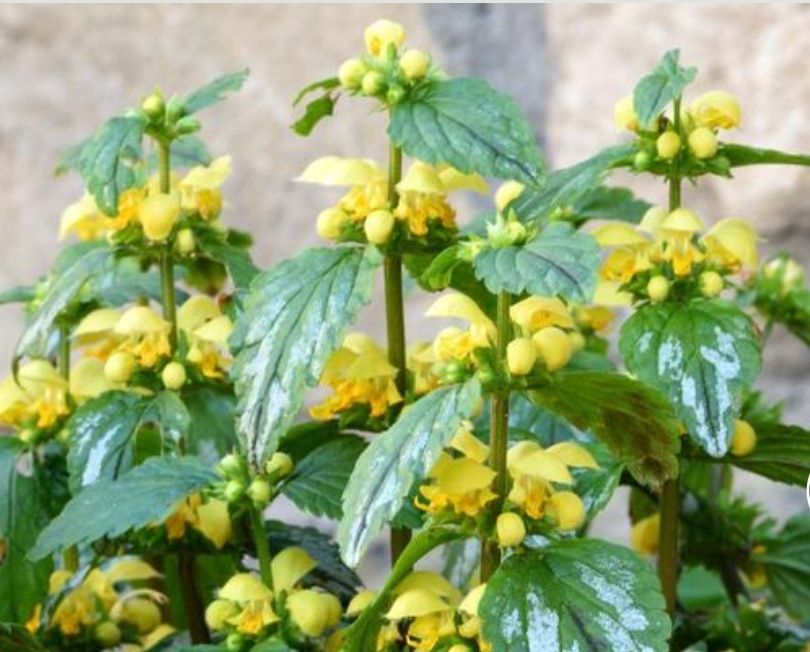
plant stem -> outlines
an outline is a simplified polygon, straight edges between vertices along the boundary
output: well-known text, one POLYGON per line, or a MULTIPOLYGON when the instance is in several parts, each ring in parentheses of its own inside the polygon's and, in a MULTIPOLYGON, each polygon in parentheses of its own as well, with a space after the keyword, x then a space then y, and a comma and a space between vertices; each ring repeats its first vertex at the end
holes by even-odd
MULTIPOLYGON (((675 478, 665 482, 662 488, 659 504, 660 524, 658 563, 658 572, 668 612, 671 616, 675 615, 677 598, 677 586, 679 570, 679 524, 681 500, 679 479, 675 478)), ((669 210, 673 211, 681 206, 681 177, 677 167, 669 176, 669 210)), ((680 134, 681 119, 680 114, 681 101, 678 97, 673 103, 675 129, 680 134)))
POLYGON ((204 618, 204 605, 196 580, 196 573, 193 553, 182 551, 178 553, 178 565, 180 580, 180 585, 190 638, 194 644, 211 642, 210 634, 204 618))
MULTIPOLYGON (((406 349, 402 276, 402 263, 400 254, 387 252, 384 262, 384 276, 388 358, 391 365, 397 369, 395 383, 400 395, 404 397, 406 393, 406 349)), ((391 142, 389 146, 388 195, 389 210, 393 211, 396 207, 399 197, 396 187, 402 177, 402 150, 391 142)), ((391 565, 395 563, 410 540, 411 532, 406 528, 392 528, 390 533, 391 565)))
MULTIPOLYGON (((59 374, 65 381, 69 381, 70 373, 70 362, 71 348, 69 328, 64 324, 60 323, 58 327, 58 337, 59 335, 57 362, 59 374)), ((62 554, 64 569, 72 573, 78 571, 79 561, 79 554, 77 545, 72 545, 64 550, 62 554)))
MULTIPOLYGON (((495 493, 499 496, 493 505, 493 512, 496 516, 499 513, 506 495, 507 483, 506 461, 508 441, 509 393, 508 388, 499 388, 491 397, 490 432, 490 466, 496 474, 495 483, 495 493)), ((511 294, 502 291, 497 298, 497 316, 496 321, 497 331, 495 352, 496 356, 495 363, 502 377, 506 365, 506 350, 510 337, 509 310, 511 302, 511 294)), ((485 540, 482 544, 481 571, 481 582, 487 581, 500 563, 500 549, 496 542, 485 540)))
POLYGON ((250 512, 250 524, 259 562, 261 579, 268 588, 273 589, 273 582, 271 561, 272 560, 268 537, 265 526, 261 509, 255 507, 251 507, 250 512))
MULTIPOLYGON (((170 322, 169 340, 172 353, 177 349, 177 327, 174 273, 171 241, 167 241, 160 256, 160 272, 163 310, 164 318, 170 322)), ((159 139, 158 144, 159 178, 160 184, 160 192, 167 195, 170 191, 170 142, 159 139)))

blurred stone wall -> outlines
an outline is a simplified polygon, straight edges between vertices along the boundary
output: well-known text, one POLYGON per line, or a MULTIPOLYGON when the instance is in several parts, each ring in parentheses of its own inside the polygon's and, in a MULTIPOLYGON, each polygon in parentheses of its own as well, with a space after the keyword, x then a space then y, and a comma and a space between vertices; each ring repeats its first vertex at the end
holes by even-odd
MULTIPOLYGON (((45 271, 57 252, 57 225, 62 209, 82 192, 77 177, 53 179, 50 173, 60 151, 87 135, 105 117, 133 103, 156 83, 168 91, 186 91, 227 70, 249 65, 252 74, 243 92, 201 116, 213 154, 232 153, 235 174, 226 187, 228 222, 256 233, 255 259, 264 267, 315 243, 314 216, 335 198, 334 192, 298 185, 292 180, 310 160, 325 154, 382 158, 385 151, 382 119, 361 102, 340 102, 337 119, 326 120, 309 140, 298 137, 287 128, 294 116, 289 100, 303 84, 331 75, 340 62, 362 50, 362 28, 377 17, 390 17, 406 25, 410 44, 431 51, 450 73, 480 75, 516 97, 532 121, 553 165, 569 165, 616 140, 611 107, 670 48, 681 47, 683 61, 701 68, 695 91, 721 87, 738 95, 744 108, 743 127, 734 137, 745 143, 810 152, 810 78, 804 72, 810 56, 810 7, 799 5, 562 5, 212 5, 0 6, 0 221, 0 287, 29 282, 45 271)), ((741 170, 732 182, 709 180, 685 193, 686 201, 710 222, 730 214, 752 218, 763 234, 766 255, 784 249, 810 264, 810 169, 781 168, 741 170)), ((762 384, 772 396, 785 400, 790 419, 808 424, 810 352, 777 331, 762 384)), ((746 480, 745 488, 774 507, 782 517, 805 507, 802 492, 746 480)), ((22 321, 17 308, 0 308, 0 366, 6 367, 22 321)), ((424 298, 415 297, 407 312, 411 334, 427 336, 434 330, 418 322, 424 298)), ((663 187, 629 178, 621 179, 651 201, 664 201, 663 187)), ((382 335, 381 319, 371 312, 363 317, 362 326, 382 335)), ((607 525, 624 509, 619 500, 601 528, 615 534, 607 525)), ((469 214, 474 206, 465 198, 459 212, 469 214)))

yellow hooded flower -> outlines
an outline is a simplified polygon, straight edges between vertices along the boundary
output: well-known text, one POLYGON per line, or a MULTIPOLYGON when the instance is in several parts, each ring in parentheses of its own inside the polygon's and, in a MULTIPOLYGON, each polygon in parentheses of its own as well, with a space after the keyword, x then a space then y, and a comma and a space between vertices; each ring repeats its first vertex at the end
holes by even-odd
POLYGON ((234 625, 239 632, 251 635, 256 635, 266 626, 278 622, 279 618, 273 609, 273 592, 251 573, 244 572, 233 575, 218 592, 219 599, 229 601, 238 605, 240 611, 226 620, 229 624, 234 625))
POLYGON ((230 540, 232 533, 232 527, 227 502, 214 498, 210 498, 203 504, 200 494, 194 494, 181 501, 164 523, 169 540, 181 539, 185 536, 187 525, 198 531, 213 544, 219 550, 230 540))
POLYGON ((232 321, 227 315, 223 315, 217 302, 206 295, 197 295, 187 300, 178 311, 178 327, 185 332, 189 341, 188 361, 198 366, 202 374, 209 378, 222 378, 230 363, 230 359, 227 353, 227 341, 233 329, 232 321))
POLYGON ((412 373, 413 379, 413 392, 418 395, 422 395, 438 387, 440 383, 439 378, 434 372, 434 365, 438 361, 432 346, 430 342, 421 341, 415 343, 408 348, 406 359, 406 365, 408 370, 412 373))
POLYGON ((632 94, 622 98, 615 104, 614 111, 614 122, 617 129, 637 132, 640 126, 634 106, 634 100, 632 94))
POLYGON ((81 241, 92 240, 102 237, 107 229, 113 222, 99 210, 95 200, 89 193, 85 193, 81 199, 67 207, 61 216, 59 238, 63 239, 73 232, 81 241))
POLYGON ((439 360, 443 361, 466 358, 476 348, 487 348, 494 339, 496 329, 494 324, 472 299, 460 293, 448 293, 438 298, 428 309, 424 314, 429 317, 452 317, 464 320, 469 323, 469 329, 465 331, 456 327, 450 327, 442 330, 434 341, 434 352, 439 360))
POLYGON ((317 566, 317 562, 301 547, 294 546, 283 549, 272 558, 271 566, 274 588, 276 592, 291 591, 298 583, 305 576, 317 566))
POLYGON ((415 501, 416 506, 429 513, 435 513, 448 509, 455 513, 474 517, 478 515, 486 505, 498 496, 490 488, 496 474, 492 469, 480 463, 465 457, 454 459, 443 453, 429 474, 430 481, 420 487, 420 494, 429 501, 423 504, 418 497, 415 501))
POLYGON ((474 638, 479 635, 481 624, 481 620, 479 616, 479 605, 486 589, 486 582, 470 590, 461 602, 458 608, 459 613, 462 615, 463 621, 459 627, 459 633, 466 638, 474 638))
POLYGON ((47 429, 53 426, 63 417, 70 413, 67 402, 68 383, 50 363, 44 360, 33 360, 20 367, 16 382, 13 377, 6 378, 0 385, 0 424, 16 426, 29 419, 34 420, 36 428, 47 429))
POLYGON ((561 300, 555 297, 547 297, 531 296, 510 306, 510 316, 511 320, 530 333, 549 326, 556 326, 562 328, 574 328, 574 323, 567 307, 561 300))
POLYGON ((727 92, 715 90, 702 94, 690 104, 689 112, 697 125, 714 129, 729 129, 738 127, 741 120, 741 111, 739 103, 733 95, 727 92))
POLYGON ((518 198, 525 188, 524 185, 516 181, 507 181, 499 186, 494 196, 494 203, 499 214, 502 213, 511 202, 518 198))
POLYGON ((332 354, 328 360, 320 381, 334 389, 334 394, 318 405, 311 408, 310 413, 315 419, 327 420, 355 405, 367 405, 372 417, 379 417, 385 414, 390 406, 402 402, 402 397, 397 389, 395 382, 397 371, 388 361, 386 354, 370 337, 360 333, 350 333, 344 339, 343 346, 332 354))
POLYGON ((114 389, 114 385, 107 380, 104 371, 104 362, 95 357, 88 357, 79 361, 70 369, 69 392, 76 402, 80 404, 105 392, 114 389))
POLYGON ((393 45, 396 50, 404 43, 406 34, 402 25, 398 23, 385 19, 380 19, 371 24, 365 29, 364 38, 368 53, 374 56, 380 56, 386 54, 389 45, 393 45))
POLYGON ((464 421, 454 436, 449 443, 449 447, 461 453, 476 462, 483 463, 489 458, 489 447, 485 444, 473 434, 473 424, 469 421, 464 421))
POLYGON ((658 549, 660 534, 660 514, 656 513, 640 520, 633 525, 631 531, 631 547, 641 554, 653 555, 657 553, 658 549))
POLYGON ((740 218, 724 218, 719 221, 703 236, 702 241, 706 249, 706 255, 707 261, 725 268, 730 271, 738 271, 742 269, 755 269, 758 263, 757 241, 758 237, 756 231, 747 221, 740 218))
POLYGON ((649 268, 650 264, 647 253, 650 246, 650 241, 634 227, 622 222, 608 222, 590 233, 602 247, 613 249, 603 263, 600 272, 600 277, 604 280, 625 283, 635 274, 649 268))
POLYGON ((421 589, 429 591, 443 600, 451 606, 457 605, 461 600, 461 594, 459 590, 441 574, 430 571, 413 571, 404 578, 392 591, 392 595, 398 596, 414 589, 421 589))
POLYGON ((121 349, 134 355, 142 366, 148 368, 153 367, 162 357, 170 355, 171 349, 168 338, 170 324, 148 306, 135 306, 128 309, 121 317, 115 327, 114 332, 127 338, 127 342, 121 345, 121 349))
POLYGON ((195 211, 205 220, 211 220, 216 219, 221 211, 222 205, 221 187, 231 174, 231 156, 223 156, 214 160, 207 166, 197 166, 191 169, 179 183, 178 187, 181 198, 181 207, 186 210, 195 211))
POLYGON ((656 254, 651 254, 651 258, 669 261, 676 276, 688 276, 691 272, 692 266, 703 259, 703 255, 693 242, 694 235, 703 229, 703 224, 699 217, 691 210, 682 208, 671 211, 659 226, 657 236, 660 247, 656 254))

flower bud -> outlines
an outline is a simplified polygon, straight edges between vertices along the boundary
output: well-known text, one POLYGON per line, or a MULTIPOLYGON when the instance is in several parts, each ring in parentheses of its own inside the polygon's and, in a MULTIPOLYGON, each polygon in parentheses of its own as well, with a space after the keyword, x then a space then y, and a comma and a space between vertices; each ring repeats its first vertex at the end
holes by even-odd
POLYGON ((162 193, 150 195, 139 206, 138 214, 144 233, 149 240, 161 242, 165 240, 171 232, 180 214, 180 198, 178 192, 172 192, 167 194, 162 193))
POLYGON ((167 389, 174 390, 178 390, 185 384, 187 377, 185 367, 179 362, 174 361, 168 363, 164 368, 161 375, 162 382, 167 389))
POLYGON ((370 96, 378 95, 385 88, 385 81, 381 73, 374 71, 369 71, 362 77, 361 87, 363 94, 370 96))
POLYGON ((366 590, 362 590, 355 595, 348 604, 346 611, 346 615, 352 618, 359 615, 376 599, 377 595, 376 591, 366 590))
POLYGON ((517 514, 513 512, 504 512, 499 515, 496 522, 496 531, 498 542, 501 547, 515 547, 521 544, 525 538, 526 534, 526 529, 522 518, 517 514))
POLYGON ((541 329, 534 334, 532 338, 532 342, 537 353, 544 363, 548 371, 553 372, 565 366, 570 359, 573 353, 571 340, 565 331, 555 326, 549 326, 541 329))
POLYGON ((658 303, 664 301, 668 295, 670 287, 670 282, 663 276, 659 275, 651 278, 648 282, 646 289, 648 296, 653 303, 658 303))
POLYGON ((267 475, 274 479, 279 479, 289 475, 293 469, 294 465, 292 458, 288 454, 281 452, 276 452, 268 459, 265 465, 265 471, 267 475))
POLYGON ((106 379, 112 383, 126 383, 130 378, 134 369, 135 361, 133 355, 127 352, 120 351, 112 354, 105 363, 104 368, 104 374, 106 379))
POLYGON ((428 70, 430 62, 429 56, 425 53, 419 50, 413 49, 409 49, 404 53, 400 59, 399 64, 406 77, 411 80, 415 80, 424 77, 428 70))
POLYGON ((134 625, 140 635, 144 635, 155 629, 161 622, 161 615, 160 610, 156 604, 150 600, 145 598, 135 597, 124 602, 121 612, 120 619, 134 625))
POLYGON ((376 21, 367 27, 364 33, 364 38, 368 53, 374 56, 378 56, 386 54, 389 44, 397 48, 402 45, 405 39, 405 31, 401 24, 385 19, 381 19, 376 21))
POLYGON ((164 116, 165 108, 165 104, 162 96, 158 93, 152 93, 143 100, 141 105, 141 109, 148 118, 152 120, 156 120, 164 116))
POLYGON ((764 274, 767 279, 780 278, 779 293, 782 297, 795 288, 801 286, 804 281, 804 271, 801 265, 792 259, 785 256, 781 256, 767 263, 764 268, 764 274))
POLYGON ((184 228, 177 232, 176 241, 176 245, 178 252, 182 255, 186 256, 192 253, 196 247, 196 240, 193 231, 188 228, 184 228))
POLYGON ((668 131, 659 136, 656 142, 656 149, 659 157, 668 160, 674 158, 679 152, 681 145, 681 141, 680 137, 676 132, 668 131))
POLYGON ((638 521, 632 526, 630 539, 632 548, 638 552, 643 554, 652 555, 657 553, 660 539, 660 515, 656 513, 638 521))
POLYGON ((462 643, 458 643, 453 645, 449 648, 448 652, 472 652, 470 647, 462 643))
POLYGON ((701 293, 708 298, 716 297, 724 288, 724 282, 722 277, 716 271, 704 271, 699 278, 699 285, 701 293))
POLYGON ((177 121, 175 128, 175 132, 180 136, 187 135, 195 133, 201 129, 201 124, 198 119, 192 116, 186 116, 177 121))
POLYGON ((363 77, 367 71, 366 65, 359 59, 354 58, 346 60, 342 63, 338 70, 338 78, 342 86, 349 90, 355 90, 359 88, 363 77))
POLYGON ((237 632, 232 632, 226 639, 226 650, 229 652, 241 652, 244 646, 245 642, 245 638, 241 633, 237 632))
POLYGON ((584 523, 586 514, 584 505, 580 497, 575 493, 568 491, 560 491, 551 495, 548 502, 548 509, 551 514, 555 516, 558 528, 565 531, 577 529, 584 523))
POLYGON ((739 419, 735 421, 733 434, 730 445, 730 451, 732 455, 739 457, 747 456, 755 449, 757 440, 756 433, 753 427, 746 421, 739 419))
POLYGON ((217 466, 217 470, 222 476, 229 477, 240 475, 244 469, 244 464, 242 459, 237 454, 229 453, 222 458, 217 466))
POLYGON ((264 506, 269 502, 271 495, 271 488, 269 482, 262 478, 255 478, 248 487, 247 492, 248 497, 256 504, 260 506, 264 506))
POLYGON ((312 637, 319 637, 328 626, 329 616, 327 605, 321 600, 321 596, 317 591, 309 589, 294 592, 287 597, 286 606, 295 625, 306 635, 312 637))
POLYGON ((718 142, 714 133, 711 129, 704 127, 699 127, 691 132, 688 137, 688 143, 691 150, 695 157, 699 159, 707 159, 712 157, 717 153, 718 147, 718 142))
POLYGON ((520 195, 526 187, 524 185, 516 181, 506 181, 505 183, 501 184, 495 193, 494 198, 494 202, 498 212, 502 214, 506 207, 520 195))
POLYGON ((241 499, 245 492, 245 487, 244 483, 238 480, 230 480, 226 485, 223 493, 225 500, 229 503, 235 503, 241 499))
POLYGON ((208 605, 205 611, 205 621, 209 628, 216 631, 224 629, 227 624, 227 620, 236 615, 239 611, 237 606, 234 602, 224 599, 216 599, 208 605))
POLYGON ((338 208, 331 208, 323 211, 317 216, 316 229, 318 235, 325 239, 336 240, 341 234, 342 226, 349 218, 347 214, 342 210, 338 208))
POLYGON ((517 338, 508 343, 507 350, 507 364, 510 374, 517 376, 523 376, 529 373, 533 368, 537 358, 537 354, 532 341, 527 338, 517 338))
POLYGON ((104 648, 110 648, 118 645, 121 639, 121 632, 119 627, 113 621, 104 621, 97 625, 94 633, 96 641, 104 648))
POLYGON ((376 210, 367 216, 364 225, 364 231, 369 242, 373 244, 380 245, 386 243, 390 238, 394 225, 395 219, 392 213, 387 210, 376 210))
POLYGON ((633 165, 634 170, 641 172, 645 171, 649 168, 652 161, 652 157, 648 152, 644 151, 640 151, 634 156, 633 165))
POLYGON ((571 344, 572 353, 578 352, 584 349, 586 345, 586 341, 584 336, 581 332, 577 331, 567 333, 571 344))
POLYGON ((405 95, 405 89, 400 86, 395 84, 389 87, 386 93, 386 101, 391 107, 399 103, 404 99, 405 95))
POLYGON ((628 95, 619 100, 614 107, 614 122, 617 128, 634 132, 638 131, 640 126, 637 115, 634 108, 634 100, 632 95, 628 95))

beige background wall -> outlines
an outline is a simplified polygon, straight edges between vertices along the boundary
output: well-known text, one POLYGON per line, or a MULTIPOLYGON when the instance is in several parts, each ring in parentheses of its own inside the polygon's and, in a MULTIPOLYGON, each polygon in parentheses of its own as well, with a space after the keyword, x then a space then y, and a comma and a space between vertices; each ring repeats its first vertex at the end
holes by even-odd
MULTIPOLYGON (((289 100, 303 84, 332 74, 339 62, 361 50, 363 26, 381 16, 403 22, 412 45, 432 51, 451 73, 476 73, 519 98, 555 166, 571 164, 619 138, 612 124, 612 106, 668 48, 681 47, 683 61, 701 67, 696 91, 722 87, 738 95, 744 107, 743 127, 734 137, 743 142, 810 152, 810 39, 810 7, 787 5, 710 6, 692 5, 564 5, 544 6, 440 5, 280 6, 3 6, 0 14, 0 287, 27 282, 43 272, 57 251, 57 225, 62 208, 82 192, 77 177, 54 180, 50 173, 59 152, 91 131, 104 117, 134 103, 156 83, 168 91, 186 91, 224 71, 248 65, 253 73, 242 94, 202 115, 213 154, 232 153, 235 174, 227 186, 227 220, 256 234, 255 258, 263 267, 316 242, 314 218, 334 197, 333 193, 296 185, 292 180, 309 161, 324 154, 379 157, 384 152, 383 123, 360 102, 340 102, 338 117, 319 126, 314 138, 302 139, 287 129, 294 115, 289 100)), ((810 264, 810 170, 791 168, 742 170, 731 183, 710 180, 686 192, 686 199, 709 221, 732 214, 753 219, 763 233, 766 253, 785 249, 810 264)), ((771 394, 787 401, 789 417, 808 424, 810 352, 778 332, 763 382, 771 394)), ((783 516, 805 508, 803 493, 754 482, 746 485, 750 491, 774 504, 783 516)), ((22 321, 16 308, 0 308, 0 365, 5 366, 22 321)), ((652 202, 663 199, 663 188, 623 178, 652 202)), ((413 331, 427 335, 434 329, 416 325, 422 300, 416 299, 409 314, 413 331)), ((363 323, 380 334, 381 323, 371 315, 363 323)))

